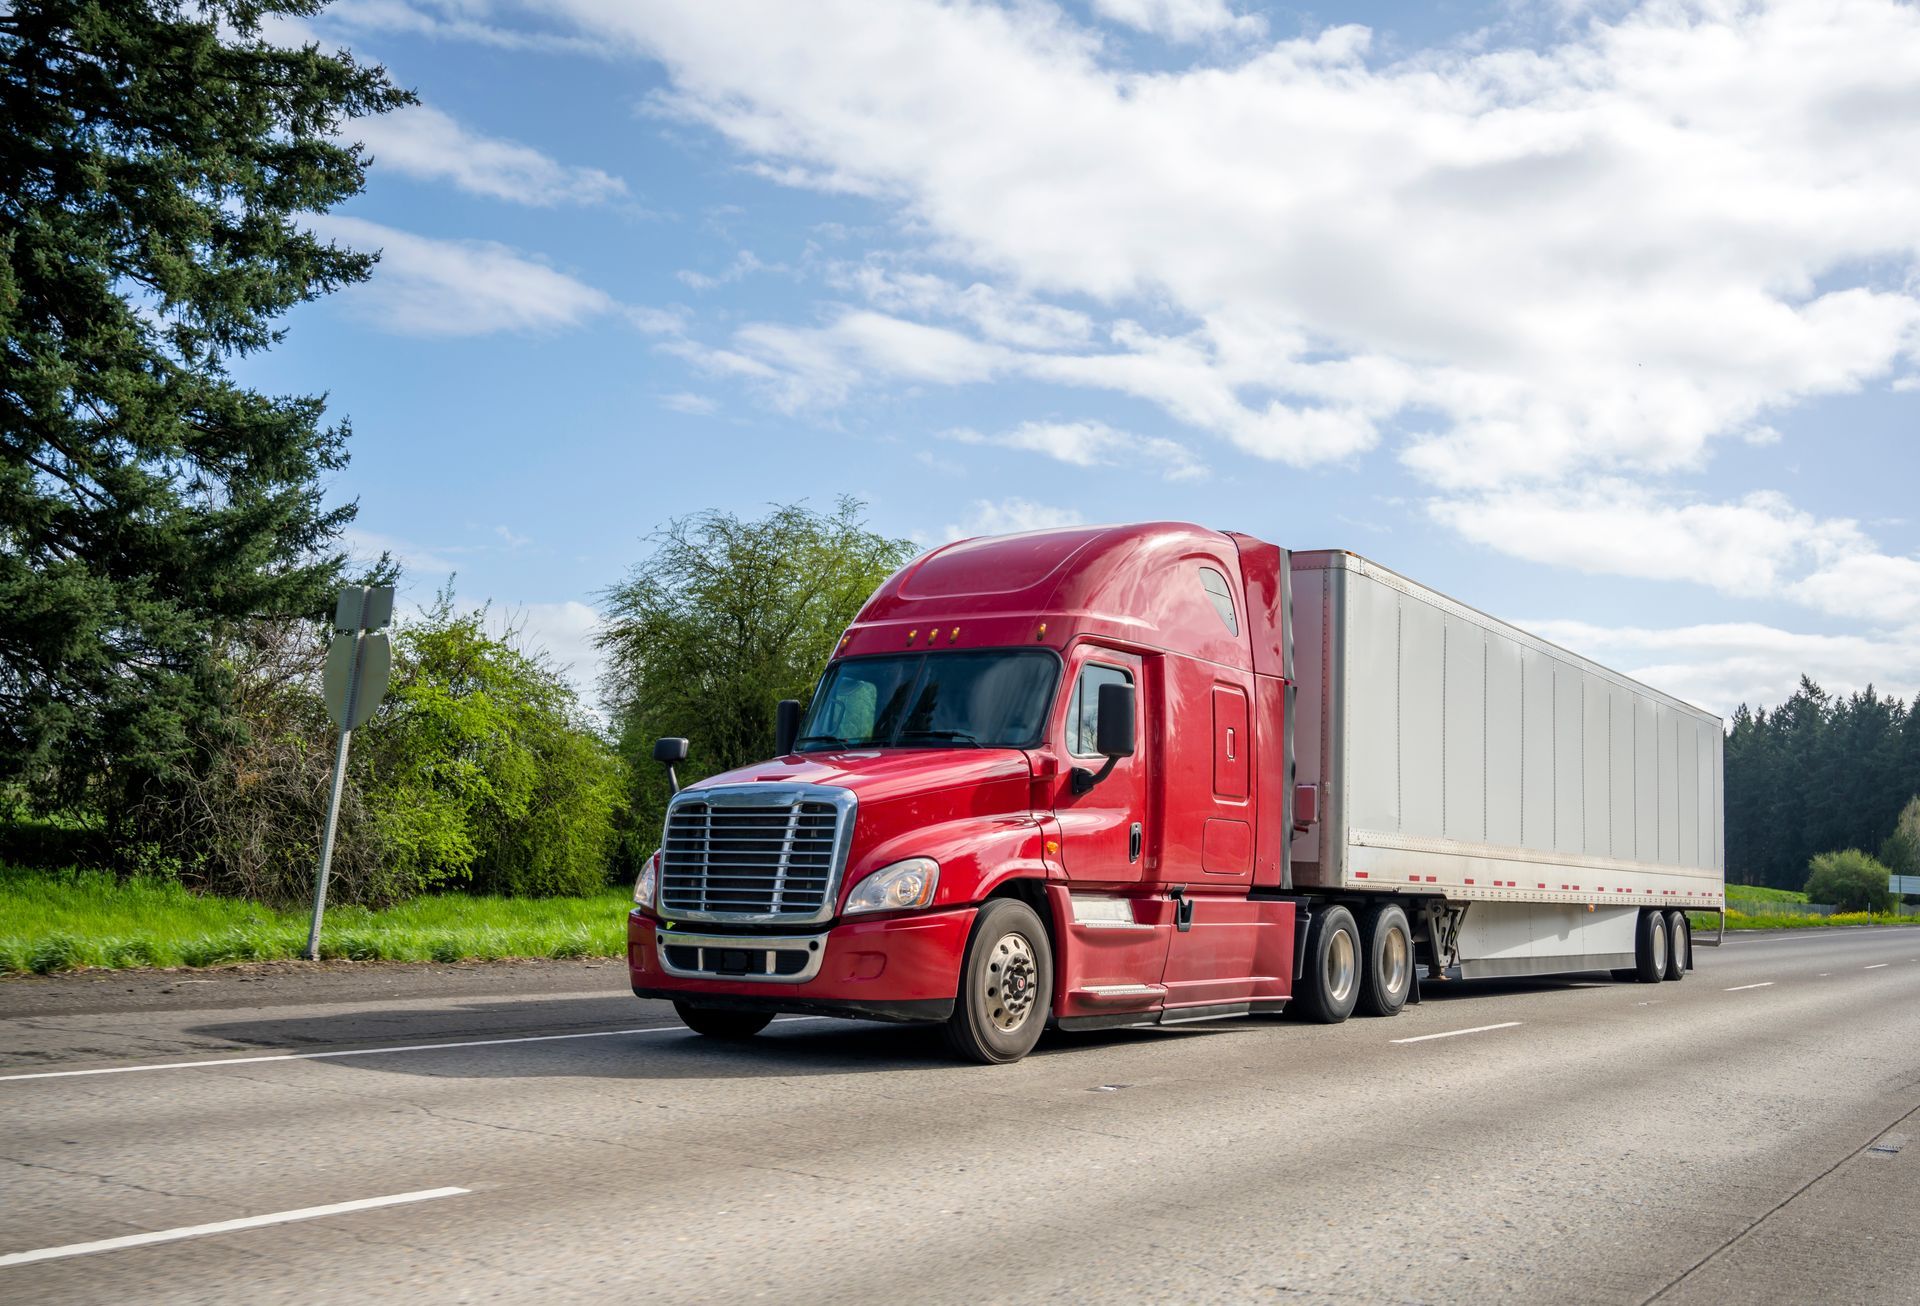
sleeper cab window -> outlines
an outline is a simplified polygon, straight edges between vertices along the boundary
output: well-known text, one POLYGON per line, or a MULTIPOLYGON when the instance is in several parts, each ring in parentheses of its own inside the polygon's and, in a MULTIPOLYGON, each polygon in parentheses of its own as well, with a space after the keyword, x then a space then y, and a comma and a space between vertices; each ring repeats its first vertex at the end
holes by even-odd
POLYGON ((1078 757, 1097 757, 1098 699, 1100 687, 1106 684, 1131 685, 1131 674, 1120 668, 1088 662, 1082 668, 1069 705, 1066 730, 1069 753, 1078 757))
POLYGON ((1230 587, 1226 578, 1221 572, 1213 568, 1204 566, 1200 568, 1201 584, 1217 613, 1231 634, 1238 636, 1238 623, 1230 587))

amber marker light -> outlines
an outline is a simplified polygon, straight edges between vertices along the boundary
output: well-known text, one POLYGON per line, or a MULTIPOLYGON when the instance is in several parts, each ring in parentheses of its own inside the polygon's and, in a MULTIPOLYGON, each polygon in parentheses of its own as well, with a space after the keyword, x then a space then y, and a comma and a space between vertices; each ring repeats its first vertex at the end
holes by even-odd
POLYGON ((949 638, 950 642, 957 639, 960 633, 960 628, 954 626, 949 633, 949 638))
POLYGON ((1044 639, 1047 631, 1047 624, 1041 623, 1038 628, 1036 635, 1036 640, 1044 639))
POLYGON ((914 641, 917 637, 918 633, 917 629, 910 630, 907 636, 907 641, 910 643, 914 641))

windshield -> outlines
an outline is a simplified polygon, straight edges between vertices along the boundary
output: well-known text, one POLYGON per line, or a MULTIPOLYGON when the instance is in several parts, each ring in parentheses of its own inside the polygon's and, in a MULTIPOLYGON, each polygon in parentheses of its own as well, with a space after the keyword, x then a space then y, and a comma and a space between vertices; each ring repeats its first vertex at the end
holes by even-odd
POLYGON ((832 664, 815 698, 795 747, 801 752, 852 746, 943 746, 1028 747, 1039 743, 1059 666, 1053 653, 1038 650, 908 654, 848 659, 832 664))

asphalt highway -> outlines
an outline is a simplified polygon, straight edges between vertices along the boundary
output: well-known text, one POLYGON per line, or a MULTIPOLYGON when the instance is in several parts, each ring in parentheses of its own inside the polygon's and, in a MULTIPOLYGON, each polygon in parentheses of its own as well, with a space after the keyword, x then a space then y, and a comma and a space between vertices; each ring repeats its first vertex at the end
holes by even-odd
POLYGON ((1738 935, 1681 982, 1650 986, 1587 979, 1453 985, 1397 1018, 1318 1027, 1265 1017, 1173 1030, 1050 1037, 1027 1062, 993 1069, 954 1064, 924 1032, 817 1019, 781 1021, 746 1046, 719 1045, 684 1032, 663 1005, 633 1000, 618 964, 237 977, 121 977, 0 983, 0 1301, 633 1300, 923 1301, 1920 1302, 1920 928, 1738 935))

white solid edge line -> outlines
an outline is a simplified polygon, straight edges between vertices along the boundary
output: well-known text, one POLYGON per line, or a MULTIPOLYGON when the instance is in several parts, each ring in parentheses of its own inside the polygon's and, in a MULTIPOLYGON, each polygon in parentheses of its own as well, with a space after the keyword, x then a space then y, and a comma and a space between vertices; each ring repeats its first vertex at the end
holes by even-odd
POLYGON ((465 1194, 471 1190, 459 1187, 443 1187, 363 1199, 82 1243, 0 1255, 0 1267, 25 1264, 309 1219, 465 1194))
MULTIPOLYGON (((287 1053, 181 1062, 145 1064, 74 1070, 31 1072, 0 1075, 0 1082, 103 1075, 304 1060, 326 1059, 527 1043, 675 1032, 688 1032, 684 1026, 668 1025, 613 1030, 461 1041, 302 1053, 287 1053)), ((822 1016, 778 1017, 774 1024, 829 1019, 822 1016)))
POLYGON ((1772 986, 1774 981, 1766 981, 1757 983, 1731 987, 1723 990, 1729 992, 1735 992, 1772 986))
POLYGON ((1524 1022, 1513 1021, 1392 1040, 1391 1043, 1400 1044, 1414 1043, 1496 1030, 1518 1026, 1524 1022))

